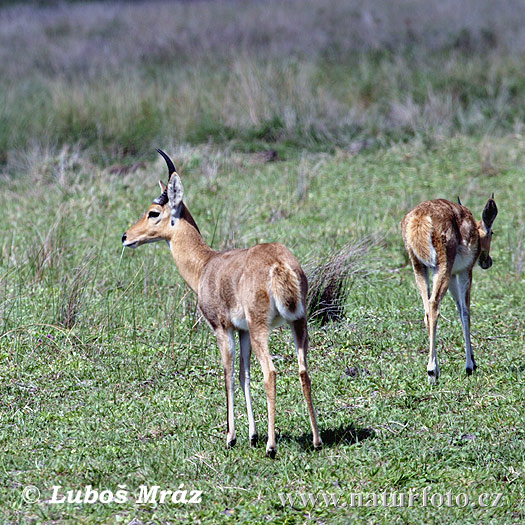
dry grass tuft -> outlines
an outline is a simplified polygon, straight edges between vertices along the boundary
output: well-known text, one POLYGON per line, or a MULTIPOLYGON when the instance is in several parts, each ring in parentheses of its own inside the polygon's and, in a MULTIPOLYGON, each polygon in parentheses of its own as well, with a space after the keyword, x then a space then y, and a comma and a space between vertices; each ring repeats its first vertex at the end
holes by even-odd
POLYGON ((309 280, 308 307, 309 318, 323 325, 332 321, 339 321, 343 316, 349 294, 358 277, 362 278, 369 274, 373 271, 371 267, 371 250, 380 244, 381 240, 378 236, 367 236, 356 242, 349 243, 327 255, 304 265, 309 280))
POLYGON ((58 313, 57 323, 67 329, 71 329, 77 322, 82 309, 83 299, 89 284, 91 276, 90 270, 93 266, 94 256, 87 258, 86 262, 81 267, 75 268, 71 274, 66 274, 62 280, 62 292, 60 300, 60 307, 58 313))
POLYGON ((64 241, 64 234, 65 222, 59 208, 56 221, 51 226, 47 232, 43 235, 38 232, 40 236, 40 242, 37 241, 28 247, 27 254, 27 261, 32 272, 35 284, 40 282, 46 272, 55 270, 60 267, 61 260, 67 248, 64 241))

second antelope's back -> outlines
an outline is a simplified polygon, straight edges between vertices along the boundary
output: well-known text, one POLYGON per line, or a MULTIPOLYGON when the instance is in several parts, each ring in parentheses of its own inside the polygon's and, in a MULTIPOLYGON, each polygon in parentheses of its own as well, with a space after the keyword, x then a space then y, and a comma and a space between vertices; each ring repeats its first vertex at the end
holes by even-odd
POLYGON ((466 349, 466 371, 469 376, 476 367, 470 339, 470 295, 472 280, 472 270, 476 262, 484 269, 488 269, 493 263, 489 254, 492 234, 492 225, 498 211, 493 194, 484 208, 481 221, 476 222, 470 210, 461 204, 439 199, 422 202, 406 215, 401 224, 403 240, 414 270, 415 279, 423 301, 425 313, 425 323, 429 332, 430 344, 427 371, 429 379, 434 383, 439 375, 439 369, 435 341, 440 302, 448 289, 455 300, 462 325, 466 349), (429 276, 430 269, 433 274, 433 283, 431 292, 429 276))
POLYGON ((420 204, 405 216, 402 223, 402 232, 405 245, 410 256, 418 259, 420 263, 429 268, 435 268, 442 267, 448 263, 451 267, 452 273, 456 273, 460 266, 467 262, 477 259, 480 250, 478 228, 472 214, 468 208, 444 199, 429 200, 420 204))

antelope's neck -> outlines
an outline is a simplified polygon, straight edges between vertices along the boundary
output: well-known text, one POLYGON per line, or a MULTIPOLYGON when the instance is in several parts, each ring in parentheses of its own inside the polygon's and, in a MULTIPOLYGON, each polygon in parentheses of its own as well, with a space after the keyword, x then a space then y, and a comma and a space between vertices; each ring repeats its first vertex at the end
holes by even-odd
POLYGON ((202 237, 194 220, 187 208, 182 204, 183 208, 180 216, 178 224, 169 240, 170 248, 173 257, 178 270, 182 277, 192 290, 197 294, 201 275, 204 267, 215 253, 214 250, 207 245, 202 237))

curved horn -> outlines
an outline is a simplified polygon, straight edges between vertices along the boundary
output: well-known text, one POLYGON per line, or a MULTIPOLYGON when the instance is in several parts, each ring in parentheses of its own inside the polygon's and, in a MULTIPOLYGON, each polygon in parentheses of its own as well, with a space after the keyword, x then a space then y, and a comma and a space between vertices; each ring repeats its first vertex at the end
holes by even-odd
POLYGON ((462 204, 460 200, 460 198, 461 197, 457 196, 457 202, 459 205, 463 205, 462 204))
POLYGON ((170 177, 176 170, 174 165, 172 161, 168 155, 164 152, 161 150, 157 148, 156 150, 165 160, 168 168, 169 176, 170 177))

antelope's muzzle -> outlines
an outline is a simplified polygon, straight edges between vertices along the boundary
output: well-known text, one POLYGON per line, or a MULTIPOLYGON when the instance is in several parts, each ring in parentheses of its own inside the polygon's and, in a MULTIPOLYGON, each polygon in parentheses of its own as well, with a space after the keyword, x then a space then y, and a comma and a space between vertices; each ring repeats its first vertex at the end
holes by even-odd
POLYGON ((480 256, 479 263, 480 267, 483 269, 488 269, 492 266, 493 262, 491 257, 488 255, 484 256, 480 256))

